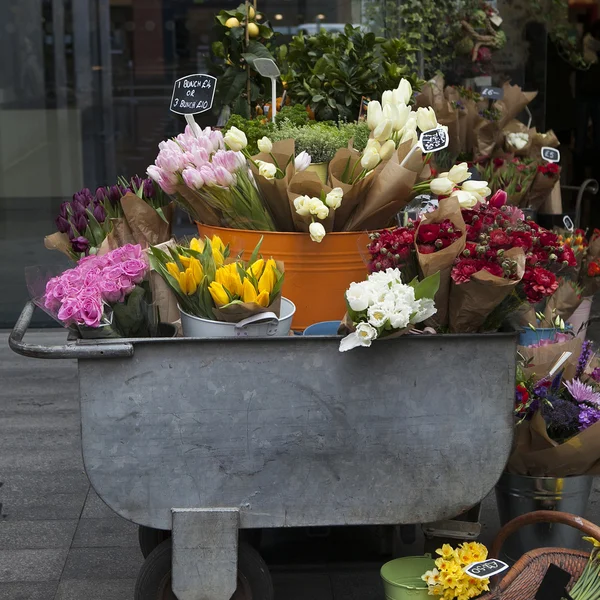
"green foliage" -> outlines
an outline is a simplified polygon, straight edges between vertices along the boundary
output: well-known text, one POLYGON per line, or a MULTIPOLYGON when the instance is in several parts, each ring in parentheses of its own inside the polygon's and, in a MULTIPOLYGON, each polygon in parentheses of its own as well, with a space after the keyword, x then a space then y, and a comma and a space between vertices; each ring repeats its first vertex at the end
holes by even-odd
POLYGON ((386 39, 347 24, 343 33, 333 33, 322 30, 314 36, 296 35, 290 44, 279 49, 278 57, 283 79, 287 84, 287 90, 293 102, 311 106, 318 121, 354 120, 359 116, 361 97, 379 98, 384 90, 396 88, 401 78, 406 76, 416 88, 419 83, 413 75, 415 54, 414 49, 403 39, 386 39))
POLYGON ((305 106, 298 104, 290 106, 285 106, 276 114, 275 119, 276 123, 279 124, 283 123, 284 121, 288 121, 294 125, 298 126, 307 125, 310 119, 305 106))
POLYGON ((223 135, 234 126, 245 133, 248 140, 248 144, 247 149, 251 155, 258 154, 259 150, 257 144, 258 140, 265 136, 271 137, 274 127, 271 122, 264 122, 261 120, 253 120, 247 119, 239 115, 232 115, 223 129, 223 135))
POLYGON ((237 9, 220 11, 215 19, 215 29, 220 40, 212 44, 212 52, 217 61, 216 70, 218 71, 219 83, 217 90, 218 97, 215 105, 230 105, 233 112, 249 118, 251 114, 251 108, 260 97, 265 97, 270 89, 270 81, 260 76, 253 68, 255 58, 273 58, 268 40, 273 39, 274 33, 269 26, 258 22, 253 18, 248 19, 249 25, 257 28, 258 35, 246 42, 246 9, 244 4, 240 4, 237 9), (227 21, 233 18, 239 22, 239 26, 226 26, 227 21))

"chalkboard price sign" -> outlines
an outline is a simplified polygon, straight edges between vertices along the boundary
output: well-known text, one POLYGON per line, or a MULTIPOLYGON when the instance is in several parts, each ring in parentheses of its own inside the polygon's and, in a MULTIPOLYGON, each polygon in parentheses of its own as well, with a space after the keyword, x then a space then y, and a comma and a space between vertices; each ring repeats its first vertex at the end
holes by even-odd
POLYGON ((420 145, 424 153, 433 153, 447 148, 449 144, 449 138, 446 129, 440 127, 440 128, 430 130, 422 133, 420 139, 420 145))
POLYGON ((477 579, 486 579, 496 575, 504 571, 510 567, 507 564, 497 559, 489 559, 484 561, 473 563, 464 569, 467 574, 477 579))
POLYGON ((216 86, 217 78, 209 75, 201 74, 193 74, 176 80, 174 84, 170 108, 171 111, 183 115, 193 115, 207 111, 212 108, 216 86))
POLYGON ((541 154, 542 158, 548 162, 555 163, 560 162, 560 152, 558 149, 550 147, 541 147, 541 154))
POLYGON ((483 99, 492 100, 499 100, 503 99, 504 93, 503 88, 495 87, 483 87, 480 93, 483 99))

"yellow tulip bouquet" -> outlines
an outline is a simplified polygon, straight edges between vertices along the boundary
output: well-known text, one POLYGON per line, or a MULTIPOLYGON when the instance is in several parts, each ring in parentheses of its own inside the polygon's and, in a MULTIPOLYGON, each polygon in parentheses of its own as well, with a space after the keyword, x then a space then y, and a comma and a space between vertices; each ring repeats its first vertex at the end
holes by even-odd
POLYGON ((213 320, 229 322, 237 322, 254 314, 269 311, 279 316, 281 292, 284 277, 283 265, 270 258, 266 260, 259 256, 261 241, 257 245, 247 263, 239 256, 231 260, 229 246, 225 246, 218 236, 204 240, 194 238, 186 245, 175 245, 164 250, 154 247, 150 248, 149 255, 151 264, 176 295, 181 310, 193 316, 213 320))
POLYGON ((468 600, 478 597, 484 592, 489 590, 489 579, 477 579, 469 575, 465 570, 470 564, 486 560, 488 552, 485 546, 477 542, 461 543, 455 550, 449 544, 445 544, 435 552, 439 555, 435 562, 435 568, 425 573, 421 578, 428 584, 429 595, 436 596, 444 600, 468 600))

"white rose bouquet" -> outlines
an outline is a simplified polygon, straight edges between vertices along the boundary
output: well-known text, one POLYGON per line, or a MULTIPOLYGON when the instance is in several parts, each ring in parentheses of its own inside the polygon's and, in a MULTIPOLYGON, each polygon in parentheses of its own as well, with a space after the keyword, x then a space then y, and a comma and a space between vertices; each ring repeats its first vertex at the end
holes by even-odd
POLYGON ((420 281, 416 278, 409 284, 402 283, 400 270, 389 268, 385 271, 375 272, 368 276, 367 280, 359 283, 352 283, 346 292, 347 314, 345 321, 349 328, 355 330, 341 340, 339 351, 343 352, 359 346, 369 347, 373 340, 407 333, 415 324, 423 322, 437 312, 433 299, 438 289, 440 281, 440 273, 438 272, 420 281))

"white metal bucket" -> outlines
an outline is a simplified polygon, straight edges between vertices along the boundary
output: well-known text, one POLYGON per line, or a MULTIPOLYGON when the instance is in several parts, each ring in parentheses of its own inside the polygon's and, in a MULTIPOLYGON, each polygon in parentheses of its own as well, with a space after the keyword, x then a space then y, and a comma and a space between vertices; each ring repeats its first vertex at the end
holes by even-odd
POLYGON ((291 328, 292 319, 296 309, 295 305, 289 300, 282 297, 281 302, 280 319, 272 312, 267 312, 254 315, 237 323, 230 323, 206 319, 190 315, 179 308, 183 333, 183 337, 255 337, 288 336, 291 328))

